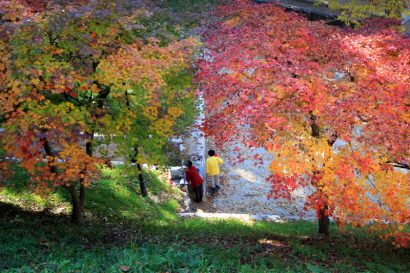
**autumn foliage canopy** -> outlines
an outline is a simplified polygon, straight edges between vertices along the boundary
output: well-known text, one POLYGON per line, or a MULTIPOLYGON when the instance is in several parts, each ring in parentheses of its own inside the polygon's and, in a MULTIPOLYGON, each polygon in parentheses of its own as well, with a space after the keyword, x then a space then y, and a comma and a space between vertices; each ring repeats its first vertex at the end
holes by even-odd
MULTIPOLYGON (((239 0, 221 8, 221 14, 226 19, 207 36, 205 54, 199 66, 200 71, 197 78, 201 85, 208 110, 204 131, 219 143, 233 143, 239 139, 249 147, 263 147, 272 153, 270 168, 272 175, 269 179, 272 184, 270 198, 291 198, 292 191, 299 187, 310 188, 312 193, 307 197, 305 206, 317 210, 319 221, 331 216, 342 227, 348 223, 354 226, 366 226, 371 231, 385 231, 383 238, 393 237, 395 246, 407 246, 410 236, 404 229, 410 222, 409 198, 410 194, 409 154, 410 134, 410 37, 398 32, 401 23, 393 19, 374 19, 363 23, 359 30, 345 29, 329 26, 322 22, 310 22, 293 13, 287 13, 274 3, 259 5, 247 0, 239 0)), ((238 154, 237 161, 245 160, 238 154)))
POLYGON ((21 2, 8 1, 0 3, 0 14, 3 22, 0 26, 0 99, 1 156, 2 177, 9 175, 7 165, 12 163, 8 159, 15 159, 29 172, 33 188, 40 192, 60 185, 69 190, 72 195, 76 195, 76 187, 85 188, 99 175, 98 165, 104 163, 107 152, 104 144, 116 144, 117 156, 122 156, 126 162, 149 163, 159 163, 165 160, 162 149, 167 139, 173 134, 178 123, 183 121, 185 112, 195 112, 195 95, 188 89, 192 81, 191 70, 192 56, 198 41, 192 38, 181 39, 171 42, 161 40, 149 34, 149 19, 152 14, 141 6, 141 1, 122 0, 118 1, 72 1, 75 5, 67 5, 71 1, 47 1, 47 9, 39 10, 21 2), (61 7, 60 2, 67 4, 61 7))

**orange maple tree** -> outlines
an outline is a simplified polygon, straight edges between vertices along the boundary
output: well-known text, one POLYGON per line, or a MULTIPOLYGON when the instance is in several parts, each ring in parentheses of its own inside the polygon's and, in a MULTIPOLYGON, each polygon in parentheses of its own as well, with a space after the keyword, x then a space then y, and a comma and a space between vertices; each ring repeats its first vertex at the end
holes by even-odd
POLYGON ((166 43, 146 34, 150 25, 144 25, 151 13, 141 8, 141 1, 122 0, 118 1, 92 1, 80 6, 58 6, 59 1, 48 5, 45 11, 32 13, 19 3, 11 1, 3 2, 0 8, 3 23, 0 27, 0 117, 2 155, 0 161, 2 172, 6 173, 13 159, 29 173, 33 188, 38 192, 48 191, 53 187, 62 186, 70 192, 73 203, 73 222, 82 223, 82 212, 86 195, 86 187, 98 179, 100 171, 99 166, 105 163, 104 156, 100 158, 95 156, 96 151, 103 155, 107 152, 102 144, 115 143, 117 147, 116 155, 124 157, 126 162, 145 163, 160 163, 166 159, 161 150, 169 137, 173 134, 178 123, 184 122, 186 112, 195 112, 196 97, 190 87, 192 80, 191 70, 193 52, 198 44, 197 39, 189 38, 166 43))
MULTIPOLYGON (((199 66, 198 80, 202 88, 207 108, 207 117, 203 129, 220 144, 241 140, 248 147, 263 147, 272 153, 273 160, 270 165, 272 186, 269 197, 274 198, 284 197, 292 199, 291 192, 299 187, 310 188, 311 192, 306 200, 305 207, 316 209, 319 222, 319 233, 329 235, 329 217, 333 218, 342 228, 347 222, 354 226, 366 226, 373 231, 385 230, 384 238, 395 237, 395 246, 407 246, 410 234, 402 230, 410 223, 409 196, 410 191, 409 156, 410 130, 410 96, 409 89, 410 37, 398 32, 401 23, 392 19, 374 19, 363 23, 359 30, 343 29, 329 26, 322 22, 311 22, 293 13, 287 13, 274 3, 259 5, 247 0, 237 0, 221 8, 221 13, 226 20, 209 33, 206 42, 206 53, 199 66)), ((244 160, 239 153, 237 160, 244 160)))

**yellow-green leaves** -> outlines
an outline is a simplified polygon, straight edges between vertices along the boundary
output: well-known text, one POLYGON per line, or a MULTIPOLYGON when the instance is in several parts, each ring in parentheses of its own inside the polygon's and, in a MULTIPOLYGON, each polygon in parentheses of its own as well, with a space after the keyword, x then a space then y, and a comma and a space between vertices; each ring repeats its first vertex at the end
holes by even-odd
MULTIPOLYGON (((189 38, 164 44, 154 37, 141 37, 137 30, 143 28, 142 20, 151 14, 143 9, 131 10, 120 0, 114 4, 100 5, 93 2, 83 6, 65 7, 63 11, 57 9, 38 14, 35 20, 20 21, 17 25, 16 14, 9 16, 10 21, 0 26, 0 116, 1 139, 8 156, 21 159, 21 165, 28 170, 39 189, 44 189, 50 180, 55 185, 89 185, 98 173, 96 165, 104 163, 104 159, 95 157, 96 152, 104 149, 103 144, 113 143, 117 148, 117 155, 127 161, 158 163, 162 160, 161 150, 167 140, 174 132, 175 126, 187 110, 195 114, 195 97, 192 91, 186 89, 191 86, 192 75, 190 76, 194 50, 199 44, 196 39, 189 38), (137 157, 134 151, 141 146, 137 157)), ((23 8, 14 4, 8 7, 9 11, 23 8)))

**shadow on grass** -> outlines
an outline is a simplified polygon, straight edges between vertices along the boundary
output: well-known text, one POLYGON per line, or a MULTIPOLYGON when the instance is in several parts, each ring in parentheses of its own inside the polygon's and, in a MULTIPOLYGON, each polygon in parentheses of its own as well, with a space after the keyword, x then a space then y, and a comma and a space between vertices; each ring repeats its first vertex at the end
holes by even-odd
MULTIPOLYGON (((140 191, 140 187, 137 175, 135 174, 130 175, 130 168, 119 166, 113 169, 102 169, 103 178, 96 182, 86 189, 86 200, 84 208, 84 215, 85 221, 95 221, 96 218, 100 218, 107 222, 117 221, 123 219, 142 219, 147 218, 154 219, 158 218, 175 219, 179 204, 181 192, 160 180, 157 173, 145 170, 144 174, 149 195, 148 197, 142 197, 140 191)), ((47 211, 59 214, 70 214, 72 208, 70 195, 64 188, 58 187, 49 192, 45 192, 42 196, 35 195, 29 190, 27 185, 28 177, 24 174, 24 170, 18 170, 19 175, 15 177, 14 181, 9 182, 14 186, 5 188, 0 194, 0 200, 5 200, 10 203, 18 204, 21 207, 33 211, 47 211)))
MULTIPOLYGON (((107 258, 111 263, 115 263, 115 253, 121 252, 128 253, 140 248, 140 255, 150 256, 155 255, 174 263, 169 251, 175 251, 179 253, 195 253, 209 256, 208 261, 203 266, 207 267, 218 264, 220 270, 225 267, 224 262, 220 255, 228 255, 227 259, 233 264, 251 265, 260 262, 260 253, 275 253, 280 257, 287 253, 291 254, 291 248, 287 241, 293 236, 274 234, 277 233, 261 223, 259 230, 255 230, 253 224, 246 224, 234 221, 209 221, 198 219, 182 220, 178 219, 168 220, 160 215, 145 219, 124 219, 120 221, 107 222, 98 217, 90 217, 83 226, 78 226, 70 223, 69 215, 52 213, 48 210, 40 211, 31 211, 23 209, 16 205, 0 202, 0 209, 3 213, 0 223, 1 227, 0 236, 0 268, 21 268, 27 265, 31 268, 41 265, 55 264, 58 269, 62 268, 61 263, 65 260, 70 260, 96 267, 95 263, 101 264, 98 270, 93 272, 104 272, 108 269, 107 258), (240 256, 237 251, 244 251, 240 256)), ((153 269, 145 272, 159 272, 153 269)))
MULTIPOLYGON (((58 270, 65 268, 62 263, 67 260, 94 268, 95 272, 108 272, 109 266, 123 261, 119 257, 134 256, 133 265, 137 264, 143 272, 158 272, 161 268, 152 266, 153 254, 162 266, 166 265, 168 269, 175 269, 178 264, 190 261, 192 266, 198 262, 205 268, 214 268, 220 272, 244 272, 248 270, 284 270, 284 272, 309 272, 308 268, 318 268, 319 272, 361 272, 365 271, 388 272, 406 272, 410 267, 408 260, 409 249, 395 249, 372 236, 338 234, 336 226, 332 225, 332 238, 326 239, 316 235, 316 223, 299 221, 283 223, 263 222, 242 223, 236 220, 176 219, 170 220, 158 215, 129 219, 118 219, 114 217, 109 222, 99 217, 90 216, 84 225, 78 226, 70 223, 70 216, 63 214, 56 214, 46 210, 34 212, 22 209, 16 205, 0 202, 0 209, 3 213, 0 222, 1 227, 0 236, 0 267, 19 268, 23 266, 49 265, 52 260, 58 270), (141 257, 145 257, 147 263, 143 264, 141 257), (228 268, 244 268, 237 271, 228 268), (181 257, 187 260, 177 262, 181 257), (193 261, 190 256, 196 257, 193 261)), ((74 268, 74 264, 67 267, 74 268)))
POLYGON ((395 249, 387 242, 383 242, 375 235, 370 235, 351 230, 352 234, 339 234, 336 225, 331 225, 331 238, 327 239, 317 236, 317 222, 296 221, 283 223, 265 222, 253 222, 245 223, 234 220, 179 219, 176 214, 178 207, 178 190, 157 179, 155 174, 146 173, 150 198, 140 197, 138 180, 125 169, 118 168, 114 170, 104 170, 104 179, 92 185, 88 191, 84 225, 78 226, 70 222, 69 209, 56 212, 64 206, 70 207, 68 195, 64 190, 56 190, 42 206, 36 204, 29 194, 17 187, 8 191, 8 195, 3 194, 0 198, 12 198, 12 202, 0 202, 0 268, 18 269, 18 272, 66 272, 73 270, 79 272, 119 272, 119 266, 126 265, 131 268, 130 272, 184 272, 188 269, 203 271, 228 272, 267 272, 271 271, 280 272, 359 272, 367 271, 386 272, 410 272, 409 258, 410 253, 408 249, 395 249))

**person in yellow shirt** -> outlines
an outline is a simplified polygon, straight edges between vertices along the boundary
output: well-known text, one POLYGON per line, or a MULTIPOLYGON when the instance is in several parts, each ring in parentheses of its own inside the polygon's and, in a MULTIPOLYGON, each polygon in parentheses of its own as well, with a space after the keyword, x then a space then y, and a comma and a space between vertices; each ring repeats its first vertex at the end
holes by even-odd
POLYGON ((219 189, 221 188, 220 184, 220 180, 219 176, 220 172, 219 165, 220 164, 224 163, 223 159, 218 157, 216 155, 214 150, 209 150, 208 153, 209 157, 206 161, 206 173, 210 178, 210 186, 212 190, 219 189))

